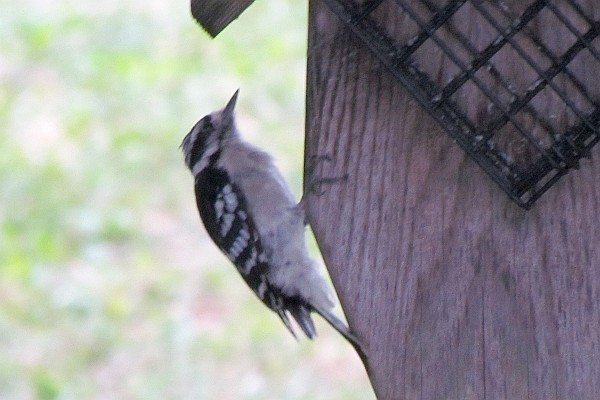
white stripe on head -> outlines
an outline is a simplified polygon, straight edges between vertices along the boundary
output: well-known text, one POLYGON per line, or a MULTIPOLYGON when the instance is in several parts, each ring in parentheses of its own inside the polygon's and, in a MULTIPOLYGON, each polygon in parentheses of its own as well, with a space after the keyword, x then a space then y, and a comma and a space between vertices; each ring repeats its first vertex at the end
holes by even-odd
POLYGON ((210 159, 218 150, 218 144, 215 142, 213 142, 208 145, 203 154, 201 158, 193 165, 192 170, 193 175, 196 176, 201 172, 209 165, 210 159))

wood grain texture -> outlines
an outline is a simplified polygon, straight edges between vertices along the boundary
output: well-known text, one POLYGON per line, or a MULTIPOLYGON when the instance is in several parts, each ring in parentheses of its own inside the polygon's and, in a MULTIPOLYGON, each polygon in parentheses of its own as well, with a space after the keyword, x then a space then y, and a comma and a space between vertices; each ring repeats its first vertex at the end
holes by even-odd
POLYGON ((255 0, 191 0, 190 5, 191 13, 194 18, 210 36, 214 38, 234 20, 240 16, 255 0))
MULTIPOLYGON (((306 155, 330 154, 336 162, 322 165, 323 176, 350 174, 347 183, 328 187, 325 195, 309 197, 309 218, 350 324, 365 346, 370 378, 379 399, 600 399, 600 180, 600 148, 576 170, 561 179, 529 212, 519 208, 480 170, 360 43, 353 37, 320 0, 310 0, 306 155)), ((579 0, 580 5, 600 14, 593 0, 579 0)), ((402 31, 397 18, 389 18, 387 28, 402 31)), ((594 93, 600 93, 598 78, 588 79, 594 93)), ((439 62, 440 76, 444 76, 444 62, 439 62)), ((378 10, 382 16, 392 15, 384 10, 378 10)), ((599 76, 600 71, 590 71, 591 76, 599 76)))

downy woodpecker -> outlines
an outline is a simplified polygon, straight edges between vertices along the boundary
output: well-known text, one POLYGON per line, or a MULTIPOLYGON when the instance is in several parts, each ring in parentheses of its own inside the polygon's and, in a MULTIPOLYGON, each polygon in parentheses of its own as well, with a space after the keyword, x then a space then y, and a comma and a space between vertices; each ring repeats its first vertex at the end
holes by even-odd
POLYGON ((239 90, 234 93, 224 109, 212 113, 199 120, 185 137, 181 145, 185 160, 194 177, 197 207, 206 230, 213 241, 235 266, 248 285, 265 305, 277 313, 289 331, 295 336, 289 317, 293 317, 306 335, 312 339, 317 335, 310 312, 316 312, 325 319, 360 352, 360 347, 355 337, 346 325, 332 313, 333 303, 329 286, 318 271, 316 262, 310 257, 305 240, 305 213, 302 202, 297 205, 290 190, 269 154, 241 139, 236 126, 233 114, 239 90))

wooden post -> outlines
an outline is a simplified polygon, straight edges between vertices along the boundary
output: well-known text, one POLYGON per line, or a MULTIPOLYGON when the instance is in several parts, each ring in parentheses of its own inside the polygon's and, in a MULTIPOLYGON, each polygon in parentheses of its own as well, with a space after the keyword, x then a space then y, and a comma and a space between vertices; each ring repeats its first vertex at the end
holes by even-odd
MULTIPOLYGON (((350 324, 364 344, 371 382, 379 399, 600 399, 600 150, 553 186, 529 212, 518 208, 451 139, 320 0, 310 0, 307 100, 306 156, 329 154, 335 162, 322 165, 323 176, 350 175, 346 183, 328 187, 324 196, 309 198, 309 218, 350 324)), ((386 18, 385 8, 379 12, 387 29, 402 33, 402 18, 386 18)), ((600 92, 600 70, 589 71, 588 88, 596 97, 600 92)), ((596 0, 579 0, 582 7, 600 14, 596 0)), ((442 75, 446 67, 439 54, 430 55, 442 75)))

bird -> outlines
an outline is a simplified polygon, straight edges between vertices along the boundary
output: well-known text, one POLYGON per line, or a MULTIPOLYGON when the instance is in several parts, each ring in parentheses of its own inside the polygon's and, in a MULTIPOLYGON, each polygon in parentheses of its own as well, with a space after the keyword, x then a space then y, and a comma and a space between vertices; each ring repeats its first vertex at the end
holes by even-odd
POLYGON ((184 138, 180 147, 184 156, 185 163, 193 175, 196 203, 201 220, 210 238, 234 265, 247 284, 263 303, 277 314, 291 334, 297 337, 290 321, 290 315, 309 339, 315 338, 317 334, 311 314, 316 313, 322 317, 349 342, 363 356, 359 341, 350 328, 332 312, 334 304, 330 287, 318 270, 318 264, 311 256, 306 244, 304 198, 297 204, 289 187, 268 153, 242 139, 235 122, 235 108, 239 92, 239 88, 223 109, 210 113, 199 120, 184 138))

